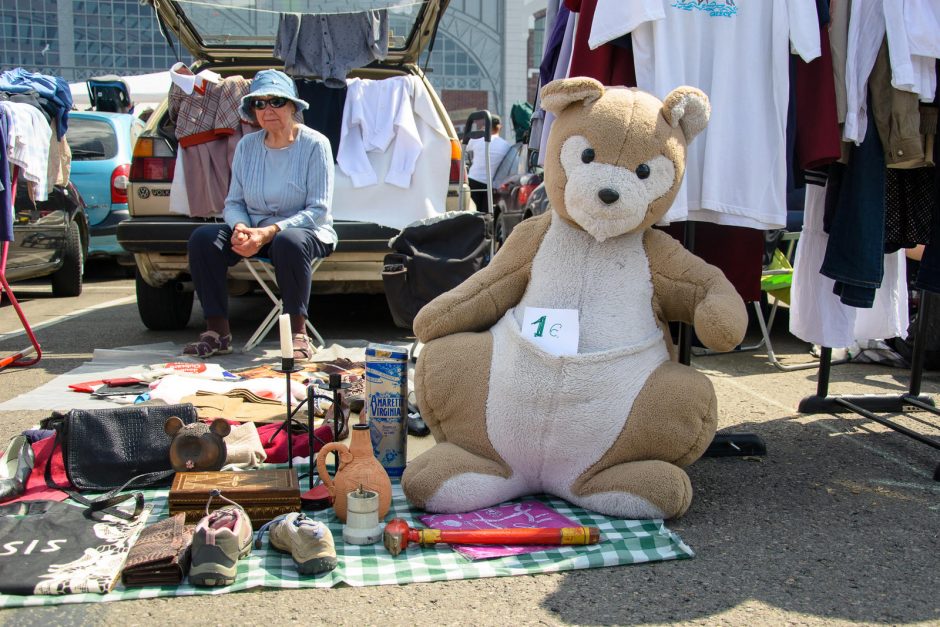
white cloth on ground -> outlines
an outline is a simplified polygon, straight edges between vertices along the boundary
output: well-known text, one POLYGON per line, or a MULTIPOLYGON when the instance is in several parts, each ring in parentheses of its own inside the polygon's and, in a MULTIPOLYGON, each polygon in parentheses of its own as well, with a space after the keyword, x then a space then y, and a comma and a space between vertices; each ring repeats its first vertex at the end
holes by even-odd
MULTIPOLYGON (((177 375, 167 375, 152 385, 150 395, 152 399, 162 400, 169 404, 178 404, 183 397, 191 395, 201 391, 222 394, 234 389, 246 389, 260 396, 285 402, 286 387, 283 378, 259 378, 235 382, 213 381, 193 378, 177 375)), ((291 380, 291 394, 294 403, 306 399, 306 388, 302 383, 291 380)))
POLYGON ((224 439, 227 451, 226 462, 221 470, 225 471, 238 470, 249 470, 257 468, 266 460, 267 456, 259 436, 256 425, 252 422, 246 422, 239 425, 232 427, 230 433, 224 439))

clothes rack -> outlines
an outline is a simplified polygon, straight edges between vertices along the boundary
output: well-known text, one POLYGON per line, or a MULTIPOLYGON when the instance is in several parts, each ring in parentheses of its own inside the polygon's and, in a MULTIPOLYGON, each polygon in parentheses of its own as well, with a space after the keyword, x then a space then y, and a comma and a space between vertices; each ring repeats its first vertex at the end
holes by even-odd
MULTIPOLYGON (((42 356, 41 347, 33 331, 6 278, 6 266, 10 241, 4 241, 0 250, 0 294, 6 294, 18 317, 32 345, 23 350, 0 359, 0 370, 10 367, 27 367, 38 363, 42 356)), ((12 167, 11 201, 16 197, 16 183, 18 175, 18 167, 12 167)))
MULTIPOLYGON (((903 413, 920 410, 940 416, 932 397, 921 394, 921 387, 925 355, 930 301, 921 290, 921 296, 911 363, 911 371, 908 393, 898 395, 840 395, 830 396, 828 391, 832 348, 823 346, 821 352, 816 395, 803 398, 799 403, 798 412, 806 414, 835 413, 855 413, 936 449, 940 449, 940 439, 928 437, 905 427, 878 413, 903 413)), ((940 462, 933 473, 933 479, 940 482, 940 462)))

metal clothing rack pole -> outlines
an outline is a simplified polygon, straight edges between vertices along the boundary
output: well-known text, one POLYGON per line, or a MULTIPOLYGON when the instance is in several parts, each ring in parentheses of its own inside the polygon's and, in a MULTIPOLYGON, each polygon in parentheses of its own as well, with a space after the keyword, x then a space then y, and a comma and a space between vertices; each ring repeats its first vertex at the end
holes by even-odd
MULTIPOLYGON (((808 414, 833 413, 855 413, 936 449, 940 450, 940 439, 927 437, 876 413, 904 413, 917 409, 940 416, 932 397, 921 394, 921 387, 926 347, 924 343, 928 329, 928 319, 931 298, 921 290, 920 306, 915 333, 908 394, 895 395, 848 395, 830 396, 828 391, 832 349, 824 346, 821 351, 816 395, 803 398, 798 405, 798 412, 808 414)), ((933 475, 934 480, 940 481, 940 464, 938 464, 933 475)))
MULTIPOLYGON (((760 456, 766 454, 766 446, 761 437, 753 433, 717 432, 703 456, 712 457, 749 456, 760 456)), ((677 337, 679 363, 690 366, 691 362, 692 327, 686 323, 680 323, 677 337)), ((683 246, 692 253, 695 249, 695 223, 687 220, 684 224, 683 246)))

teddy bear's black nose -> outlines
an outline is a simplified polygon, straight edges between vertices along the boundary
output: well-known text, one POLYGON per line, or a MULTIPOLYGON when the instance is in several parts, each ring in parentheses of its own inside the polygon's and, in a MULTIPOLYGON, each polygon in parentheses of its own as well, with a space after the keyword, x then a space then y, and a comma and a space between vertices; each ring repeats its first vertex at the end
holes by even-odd
POLYGON ((613 189, 607 188, 599 190, 598 194, 599 198, 606 204, 611 204, 615 202, 619 199, 619 193, 613 189))

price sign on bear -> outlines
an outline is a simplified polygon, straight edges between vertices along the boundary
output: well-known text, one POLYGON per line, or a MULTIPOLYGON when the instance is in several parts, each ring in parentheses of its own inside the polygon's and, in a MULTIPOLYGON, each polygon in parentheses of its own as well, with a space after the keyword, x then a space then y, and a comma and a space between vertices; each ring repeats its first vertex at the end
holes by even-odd
POLYGON ((525 307, 521 331, 522 335, 545 351, 556 356, 571 355, 576 355, 578 351, 579 333, 579 321, 578 310, 572 309, 557 309, 525 307))

